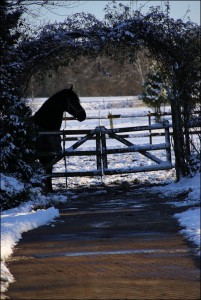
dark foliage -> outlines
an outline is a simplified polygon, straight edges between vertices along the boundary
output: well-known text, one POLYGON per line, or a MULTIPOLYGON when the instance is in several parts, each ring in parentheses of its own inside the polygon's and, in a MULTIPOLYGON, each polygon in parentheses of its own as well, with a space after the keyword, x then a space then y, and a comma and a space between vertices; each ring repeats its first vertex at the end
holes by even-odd
MULTIPOLYGON (((24 82, 20 82, 21 75, 24 69, 24 63, 20 54, 16 52, 20 35, 20 19, 22 12, 18 9, 13 10, 9 8, 8 1, 4 0, 0 4, 0 28, 1 32, 0 39, 0 69, 1 73, 0 88, 0 113, 1 111, 0 128, 1 166, 1 172, 5 174, 11 174, 15 177, 26 183, 37 173, 38 167, 33 161, 34 147, 34 126, 28 121, 31 115, 31 111, 23 98, 22 87, 24 82)), ((3 191, 0 196, 2 205, 13 200, 11 195, 7 195, 3 191)), ((24 197, 21 198, 23 202, 24 197)))

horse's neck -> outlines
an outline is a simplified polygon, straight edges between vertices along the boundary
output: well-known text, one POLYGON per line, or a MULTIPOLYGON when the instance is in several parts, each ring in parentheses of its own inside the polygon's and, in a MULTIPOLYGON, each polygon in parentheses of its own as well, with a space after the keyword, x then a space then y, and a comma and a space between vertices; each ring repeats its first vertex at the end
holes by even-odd
POLYGON ((60 130, 62 122, 63 116, 63 111, 58 111, 55 113, 53 113, 52 117, 52 121, 50 125, 50 128, 51 126, 53 130, 60 130))
POLYGON ((54 105, 54 103, 44 103, 44 105, 36 112, 35 116, 36 122, 39 126, 40 127, 45 130, 60 130, 62 122, 63 114, 62 108, 61 110, 58 103, 58 105, 54 105))

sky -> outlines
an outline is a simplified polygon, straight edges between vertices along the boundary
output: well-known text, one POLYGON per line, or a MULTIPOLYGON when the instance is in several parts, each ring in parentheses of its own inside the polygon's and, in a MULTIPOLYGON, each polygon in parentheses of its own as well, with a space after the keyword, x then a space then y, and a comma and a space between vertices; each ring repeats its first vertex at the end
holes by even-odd
MULTIPOLYGON (((43 16, 37 20, 35 18, 35 22, 41 22, 50 20, 52 23, 56 21, 59 22, 63 21, 66 17, 72 14, 80 12, 88 12, 95 15, 99 20, 103 19, 104 15, 104 9, 107 4, 112 1, 95 1, 69 1, 69 7, 67 8, 61 7, 63 8, 57 8, 54 14, 47 10, 42 10, 41 12, 43 16), (79 5, 73 4, 72 2, 79 2, 79 5), (72 4, 70 7, 71 2, 72 4)), ((189 16, 190 20, 200 25, 200 1, 170 1, 170 16, 176 19, 181 19, 187 22, 189 16), (186 15, 187 10, 188 14, 186 15)), ((133 9, 138 9, 142 7, 142 13, 146 13, 150 6, 162 6, 165 10, 164 1, 138 1, 140 0, 126 1, 115 1, 117 2, 127 4, 133 9)))

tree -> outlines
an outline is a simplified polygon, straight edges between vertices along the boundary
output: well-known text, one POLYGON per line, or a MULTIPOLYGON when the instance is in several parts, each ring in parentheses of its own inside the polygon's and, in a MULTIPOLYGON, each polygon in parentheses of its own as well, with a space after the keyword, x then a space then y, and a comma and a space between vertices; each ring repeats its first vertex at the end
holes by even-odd
MULTIPOLYGON (((140 99, 148 105, 148 106, 153 107, 156 114, 160 114, 161 112, 161 105, 165 106, 168 102, 168 96, 170 92, 170 87, 168 86, 168 82, 163 73, 160 69, 158 65, 154 62, 150 67, 146 76, 146 80, 143 84, 144 91, 143 92, 141 96, 140 94, 140 99)), ((160 120, 160 115, 159 118, 160 120)))
MULTIPOLYGON (((0 4, 0 69, 1 73, 0 88, 0 142, 1 152, 0 156, 1 168, 0 172, 9 176, 17 178, 24 188, 17 194, 3 191, 0 185, 0 199, 2 208, 8 208, 28 199, 30 195, 34 192, 33 186, 40 187, 43 185, 43 181, 42 170, 39 164, 34 160, 35 156, 34 152, 37 133, 31 121, 31 111, 24 98, 24 91, 26 84, 24 73, 26 63, 27 63, 21 50, 19 51, 19 46, 22 41, 26 41, 33 32, 25 22, 23 16, 25 12, 31 13, 28 7, 35 5, 42 7, 55 7, 53 2, 44 0, 40 1, 12 0, 2 0, 0 4)), ((57 5, 64 4, 65 1, 58 1, 57 5)), ((69 2, 68 4, 77 2, 78 1, 69 2)))
MULTIPOLYGON (((10 9, 6 0, 2 0, 0 4, 0 26, 1 30, 0 43, 0 66, 1 73, 0 88, 1 94, 0 104, 1 118, 0 123, 1 131, 0 136, 1 158, 1 172, 9 174, 10 173, 27 184, 36 172, 36 166, 33 162, 34 129, 32 125, 27 122, 31 115, 31 111, 22 98, 22 91, 20 82, 18 80, 23 69, 23 61, 21 61, 20 56, 16 54, 16 48, 20 35, 19 31, 21 12, 20 10, 14 10, 10 9)), ((9 196, 4 194, 2 199, 4 208, 4 206, 8 207, 9 205, 6 201, 14 201, 14 199, 9 199, 9 196)))
MULTIPOLYGON (((166 10, 165 14, 157 8, 151 8, 150 12, 145 17, 139 12, 135 12, 131 19, 120 23, 113 21, 116 19, 122 20, 122 13, 117 16, 115 12, 110 12, 109 17, 109 21, 116 29, 116 33, 118 37, 118 43, 122 38, 130 41, 130 46, 134 43, 138 44, 139 49, 144 46, 148 49, 151 57, 161 64, 170 83, 172 92, 170 97, 173 123, 173 132, 177 179, 182 175, 186 175, 190 173, 190 166, 189 162, 191 158, 191 154, 189 138, 189 118, 196 104, 192 100, 193 91, 196 83, 200 82, 200 36, 201 32, 199 26, 189 21, 185 23, 180 19, 175 21, 169 17, 169 2, 166 2, 166 10)), ((124 50, 127 56, 131 55, 130 51, 125 46, 124 50)), ((124 8, 124 11, 128 12, 128 8, 124 8)), ((135 57, 134 53, 131 57, 135 57)), ((135 44, 135 49, 138 47, 135 44)), ((116 55, 121 55, 120 52, 116 55)))
POLYGON ((110 95, 114 96, 129 95, 139 95, 142 91, 142 84, 143 76, 146 71, 146 65, 142 56, 138 60, 138 66, 132 65, 125 61, 122 65, 116 61, 112 61, 108 58, 102 57, 97 57, 95 62, 85 58, 86 57, 80 57, 72 67, 59 67, 57 72, 52 71, 43 79, 37 78, 37 74, 31 78, 27 92, 27 96, 44 97, 50 96, 60 90, 67 87, 68 85, 73 84, 80 96, 106 96, 110 95))

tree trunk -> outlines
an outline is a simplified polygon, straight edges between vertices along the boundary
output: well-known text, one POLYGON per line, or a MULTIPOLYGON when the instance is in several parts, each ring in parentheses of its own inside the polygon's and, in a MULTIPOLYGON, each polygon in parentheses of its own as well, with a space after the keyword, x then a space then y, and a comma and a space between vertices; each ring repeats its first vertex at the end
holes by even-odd
POLYGON ((185 152, 187 161, 189 160, 190 154, 191 153, 190 146, 189 128, 190 119, 190 115, 192 110, 190 106, 189 107, 188 102, 191 100, 187 99, 188 100, 184 102, 183 117, 184 130, 185 140, 185 152))
POLYGON ((176 169, 176 173, 177 181, 179 181, 181 176, 185 176, 186 174, 186 166, 185 157, 184 140, 184 136, 182 124, 181 108, 179 99, 180 98, 176 97, 171 101, 172 115, 173 137, 174 141, 175 163, 176 169))

